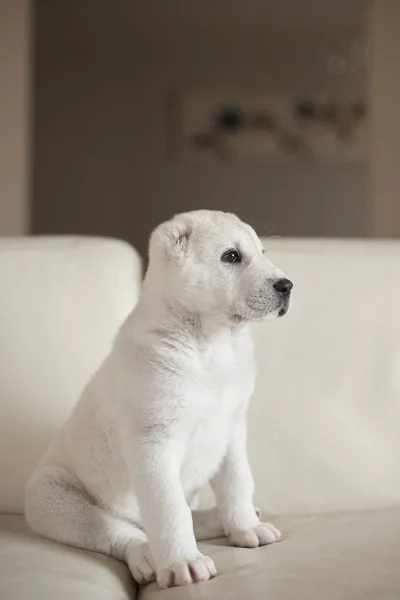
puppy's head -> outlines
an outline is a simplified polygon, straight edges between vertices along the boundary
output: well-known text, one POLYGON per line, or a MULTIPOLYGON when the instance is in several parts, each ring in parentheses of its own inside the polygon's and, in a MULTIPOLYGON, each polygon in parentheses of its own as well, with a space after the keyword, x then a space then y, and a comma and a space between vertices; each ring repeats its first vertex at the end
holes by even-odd
POLYGON ((178 304, 186 310, 212 316, 220 316, 224 320, 234 324, 254 320, 262 320, 284 315, 288 310, 292 283, 267 258, 261 243, 254 230, 234 215, 215 211, 204 210, 180 214, 155 229, 151 237, 150 246, 150 259, 148 277, 159 286, 160 291, 171 303, 178 304))

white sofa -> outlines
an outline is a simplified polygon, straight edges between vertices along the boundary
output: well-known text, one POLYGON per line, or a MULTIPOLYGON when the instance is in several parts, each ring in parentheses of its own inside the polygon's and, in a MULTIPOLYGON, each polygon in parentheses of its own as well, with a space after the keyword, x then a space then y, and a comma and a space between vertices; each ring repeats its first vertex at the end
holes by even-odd
MULTIPOLYGON (((295 282, 292 309, 285 318, 253 327, 260 373, 249 415, 249 451, 256 483, 255 503, 283 530, 284 542, 254 550, 230 548, 223 539, 201 545, 215 560, 220 575, 210 582, 162 591, 154 584, 137 591, 126 567, 113 559, 43 540, 28 531, 22 515, 25 479, 74 405, 86 380, 108 350, 117 327, 138 298, 142 270, 139 257, 130 246, 114 240, 83 238, 23 238, 0 240, 0 600, 92 600, 125 600, 139 594, 145 600, 159 598, 190 599, 321 600, 363 599, 394 600, 400 596, 400 242, 303 240, 281 240, 265 241, 271 257, 295 282)), ((205 489, 204 504, 210 503, 209 492, 205 489)))

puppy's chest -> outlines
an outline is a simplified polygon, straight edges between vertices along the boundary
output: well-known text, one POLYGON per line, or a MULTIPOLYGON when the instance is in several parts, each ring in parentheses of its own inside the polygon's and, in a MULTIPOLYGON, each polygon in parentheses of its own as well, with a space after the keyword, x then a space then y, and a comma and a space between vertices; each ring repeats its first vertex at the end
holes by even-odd
POLYGON ((254 364, 251 346, 241 343, 234 344, 226 340, 222 340, 213 344, 202 353, 200 353, 196 368, 198 379, 204 382, 204 385, 216 391, 228 390, 232 388, 239 391, 240 387, 242 393, 248 384, 252 383, 254 376, 254 364))
POLYGON ((247 402, 247 390, 242 381, 234 379, 228 384, 222 385, 217 389, 204 389, 203 397, 199 398, 201 405, 201 410, 196 411, 196 415, 190 424, 184 461, 182 467, 182 481, 185 489, 192 490, 201 487, 213 476, 226 453, 233 429, 237 420, 240 411, 247 402))
POLYGON ((198 409, 198 418, 200 422, 206 423, 219 419, 226 419, 237 411, 238 406, 247 400, 252 391, 254 380, 254 371, 252 357, 230 345, 221 343, 212 348, 199 359, 192 372, 195 383, 193 390, 193 408, 198 409))
POLYGON ((251 355, 243 355, 234 348, 222 345, 206 355, 200 369, 192 401, 193 419, 190 425, 190 436, 188 442, 184 471, 194 485, 200 485, 211 476, 220 463, 226 451, 234 425, 240 411, 244 410, 253 389, 254 375, 253 363, 251 355))

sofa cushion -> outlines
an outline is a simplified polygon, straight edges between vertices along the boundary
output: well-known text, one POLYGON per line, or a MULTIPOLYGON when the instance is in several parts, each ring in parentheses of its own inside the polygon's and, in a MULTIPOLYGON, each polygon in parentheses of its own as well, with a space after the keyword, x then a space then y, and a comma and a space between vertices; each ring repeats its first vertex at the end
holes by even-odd
POLYGON ((133 600, 135 596, 135 586, 128 570, 123 563, 98 554, 79 550, 40 538, 28 530, 23 517, 15 515, 0 515, 0 600, 133 600))
MULTIPOLYGON (((141 589, 139 596, 144 600, 166 599, 181 600, 212 599, 241 600, 247 597, 253 600, 393 600, 400 597, 400 510, 382 511, 312 517, 282 518, 275 521, 284 534, 284 540, 278 544, 258 549, 241 549, 227 547, 225 539, 200 544, 202 551, 211 555, 215 560, 219 575, 212 581, 183 588, 172 588, 161 592, 156 583, 141 589)), ((22 516, 0 516, 0 600, 38 600, 46 599, 67 600, 85 599, 124 600, 134 598, 135 588, 127 568, 121 563, 100 555, 71 548, 42 539, 28 531, 22 516)))
POLYGON ((23 492, 26 478, 70 413, 88 379, 109 351, 117 329, 138 298, 141 282, 141 266, 139 257, 130 246, 122 242, 108 239, 57 237, 28 237, 15 239, 0 239, 0 482, 0 512, 20 512, 23 508, 23 492))
MULTIPOLYGON (((219 576, 208 583, 193 585, 190 589, 176 588, 163 593, 162 599, 185 600, 206 600, 211 599, 242 600, 246 598, 253 600, 392 600, 400 598, 400 571, 399 564, 400 542, 400 510, 394 510, 301 518, 282 518, 273 521, 282 529, 284 539, 281 543, 257 549, 240 549, 226 547, 226 540, 202 544, 200 549, 214 557, 219 576)), ((144 589, 142 600, 160 599, 160 591, 155 583, 144 589)))

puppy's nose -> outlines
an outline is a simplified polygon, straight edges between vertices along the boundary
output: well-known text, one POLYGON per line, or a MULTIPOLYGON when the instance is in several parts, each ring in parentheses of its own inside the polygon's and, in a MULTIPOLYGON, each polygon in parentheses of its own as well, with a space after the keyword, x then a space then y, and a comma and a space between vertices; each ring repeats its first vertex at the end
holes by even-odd
POLYGON ((289 280, 285 278, 281 279, 280 279, 273 284, 274 289, 283 296, 285 297, 289 295, 293 287, 293 283, 289 280))

